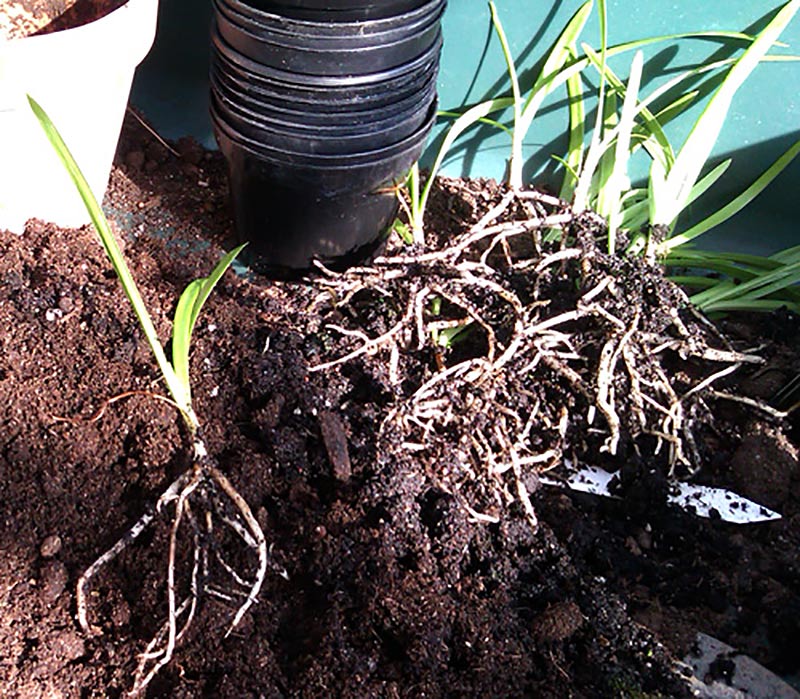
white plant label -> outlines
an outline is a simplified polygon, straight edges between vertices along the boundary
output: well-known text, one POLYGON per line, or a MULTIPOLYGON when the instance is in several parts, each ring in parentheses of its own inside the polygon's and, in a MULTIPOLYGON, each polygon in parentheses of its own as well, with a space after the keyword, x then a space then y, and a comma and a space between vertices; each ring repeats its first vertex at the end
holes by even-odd
MULTIPOLYGON (((781 515, 761 505, 728 490, 717 488, 673 481, 667 499, 668 503, 701 517, 712 518, 717 516, 724 521, 740 524, 756 523, 780 519, 781 515)), ((609 483, 618 475, 593 466, 575 469, 570 462, 564 461, 569 474, 564 478, 556 478, 546 475, 540 475, 540 483, 550 486, 566 487, 572 490, 607 497, 617 498, 609 491, 609 483)))

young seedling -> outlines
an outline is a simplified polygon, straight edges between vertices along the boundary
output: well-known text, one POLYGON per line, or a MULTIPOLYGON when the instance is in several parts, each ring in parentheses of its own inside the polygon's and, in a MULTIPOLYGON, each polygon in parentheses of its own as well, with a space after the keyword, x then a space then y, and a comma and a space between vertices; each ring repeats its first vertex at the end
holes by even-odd
POLYGON ((77 618, 83 630, 94 635, 100 630, 89 622, 88 591, 92 579, 146 530, 159 513, 174 505, 170 531, 166 577, 168 617, 148 645, 136 672, 134 693, 141 692, 173 656, 176 646, 191 625, 204 594, 220 594, 209 584, 211 563, 215 561, 233 581, 234 590, 223 598, 242 600, 233 616, 229 631, 233 629, 257 600, 267 569, 267 548, 263 531, 248 505, 221 471, 202 440, 200 423, 192 405, 189 370, 189 354, 192 332, 205 301, 243 246, 236 248, 223 257, 208 277, 191 282, 179 299, 173 323, 171 364, 168 359, 138 289, 101 208, 63 139, 43 109, 29 96, 31 108, 78 189, 107 254, 129 300, 155 357, 173 404, 179 412, 192 442, 192 465, 178 477, 128 531, 81 575, 77 587, 77 618), (239 574, 221 558, 215 541, 226 528, 236 534, 257 556, 256 570, 249 577, 239 574), (178 599, 179 584, 176 580, 179 531, 185 518, 193 527, 192 568, 188 582, 189 592, 183 600, 178 599))

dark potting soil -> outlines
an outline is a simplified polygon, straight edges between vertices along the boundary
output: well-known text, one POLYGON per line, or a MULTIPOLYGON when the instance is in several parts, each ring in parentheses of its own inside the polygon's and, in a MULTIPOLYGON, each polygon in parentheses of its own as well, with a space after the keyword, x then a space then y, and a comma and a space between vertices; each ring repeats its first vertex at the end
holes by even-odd
POLYGON ((0 0, 0 38, 16 39, 35 34, 46 34, 67 29, 78 27, 101 18, 125 4, 128 0, 0 0))
MULTIPOLYGON (((635 471, 618 502, 537 486, 534 468, 523 474, 539 527, 514 495, 513 481, 459 472, 459 441, 466 431, 488 435, 505 425, 492 405, 522 412, 531 391, 552 428, 537 425, 541 441, 585 462, 590 454, 614 468, 580 418, 586 407, 556 371, 538 374, 535 387, 518 378, 495 383, 478 416, 474 397, 454 388, 447 397, 458 414, 445 416, 441 395, 432 396, 428 413, 403 414, 411 394, 469 353, 486 352, 486 331, 450 349, 408 349, 396 361, 383 346, 321 372, 310 368, 357 349, 356 329, 374 338, 391 330, 407 300, 399 285, 397 308, 371 288, 334 308, 337 289, 309 283, 274 283, 227 274, 210 299, 197 327, 192 357, 193 392, 209 449, 255 513, 270 542, 270 566, 258 604, 227 638, 231 607, 208 597, 175 657, 147 689, 150 697, 679 697, 687 694, 674 665, 690 651, 698 630, 720 639, 784 676, 800 671, 800 506, 796 435, 787 424, 737 402, 716 400, 710 425, 698 431, 702 482, 731 488, 783 513, 783 520, 743 527, 692 517, 663 503, 664 456, 635 471), (421 449, 425 420, 434 426, 421 449), (559 433, 564 409, 572 422, 559 433)), ((103 634, 86 638, 75 623, 75 584, 79 575, 129 527, 187 465, 190 448, 174 410, 151 395, 164 393, 143 337, 91 229, 63 230, 33 221, 22 237, 0 232, 0 692, 5 697, 122 697, 130 689, 139 654, 164 620, 168 521, 163 520, 99 574, 92 587, 90 615, 103 634)), ((186 140, 169 152, 133 120, 127 120, 106 205, 160 335, 166 340, 177 297, 187 282, 209 272, 231 234, 223 161, 186 140)), ((726 321, 733 349, 757 349, 767 364, 742 368, 726 380, 725 390, 764 399, 798 368, 798 322, 786 314, 726 321)), ((433 193, 429 238, 447 240, 472 228, 506 193, 493 182, 443 180, 433 193)), ((443 267, 428 282, 454 300, 441 314, 457 316, 457 301, 489 318, 499 347, 507 343, 505 310, 487 296, 484 309, 468 288, 455 292, 443 267)), ((678 385, 703 374, 697 361, 675 355, 672 370, 678 385)), ((590 327, 580 326, 574 336, 591 358, 602 354, 590 327)), ((575 280, 553 274, 547 289, 575 295, 575 280)), ((223 555, 244 570, 250 554, 234 547, 223 555)), ((513 278, 513 288, 526 297, 533 293, 525 277, 513 278)), ((420 277, 416 268, 402 270, 410 289, 420 277)))

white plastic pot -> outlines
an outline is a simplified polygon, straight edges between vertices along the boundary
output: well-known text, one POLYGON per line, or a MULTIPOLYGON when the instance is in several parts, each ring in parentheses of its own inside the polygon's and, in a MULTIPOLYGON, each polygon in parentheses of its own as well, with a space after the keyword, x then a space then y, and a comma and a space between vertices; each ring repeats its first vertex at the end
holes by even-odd
POLYGON ((0 42, 0 228, 22 233, 27 220, 35 217, 66 227, 78 227, 90 221, 74 186, 31 111, 25 95, 30 94, 43 107, 59 130, 99 200, 104 197, 135 70, 152 46, 156 27, 158 0, 130 0, 126 4, 102 18, 82 26, 50 34, 0 42))

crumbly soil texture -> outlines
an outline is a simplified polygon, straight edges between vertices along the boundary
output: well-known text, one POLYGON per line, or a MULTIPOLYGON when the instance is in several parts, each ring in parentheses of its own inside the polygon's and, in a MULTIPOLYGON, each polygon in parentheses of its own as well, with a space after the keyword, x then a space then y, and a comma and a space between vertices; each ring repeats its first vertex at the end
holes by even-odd
MULTIPOLYGON (((793 421, 763 409, 776 390, 798 370, 798 319, 784 314, 708 323, 654 265, 601 252, 592 218, 573 221, 556 200, 535 191, 513 195, 489 181, 441 180, 432 192, 425 247, 390 240, 379 259, 341 275, 322 269, 304 281, 278 282, 229 271, 213 293, 197 325, 191 359, 193 395, 208 450, 253 511, 267 538, 270 562, 257 603, 230 633, 229 625, 255 563, 252 551, 233 535, 208 553, 216 562, 192 624, 178 642, 175 655, 141 694, 151 697, 364 697, 690 697, 683 664, 699 631, 720 639, 787 679, 800 671, 800 479, 793 421), (666 504, 670 478, 729 488, 783 514, 778 521, 745 526, 700 518, 666 504), (619 471, 616 499, 599 498, 540 483, 543 473, 557 480, 565 461, 619 471)), ((96 634, 84 634, 76 621, 76 582, 85 569, 123 534, 191 462, 191 445, 175 409, 165 401, 153 359, 92 228, 65 230, 32 220, 23 236, 0 233, 0 695, 12 699, 128 696, 141 655, 165 620, 170 509, 91 580, 88 609, 96 634)), ((187 140, 165 148, 134 120, 127 120, 105 206, 161 337, 167 342, 177 297, 190 280, 207 275, 232 237, 224 161, 187 140)), ((176 586, 185 591, 192 567, 190 543, 177 551, 176 586)), ((192 542, 202 524, 189 516, 181 526, 182 540, 192 542)), ((723 683, 730 668, 722 661, 715 670, 723 683)))

